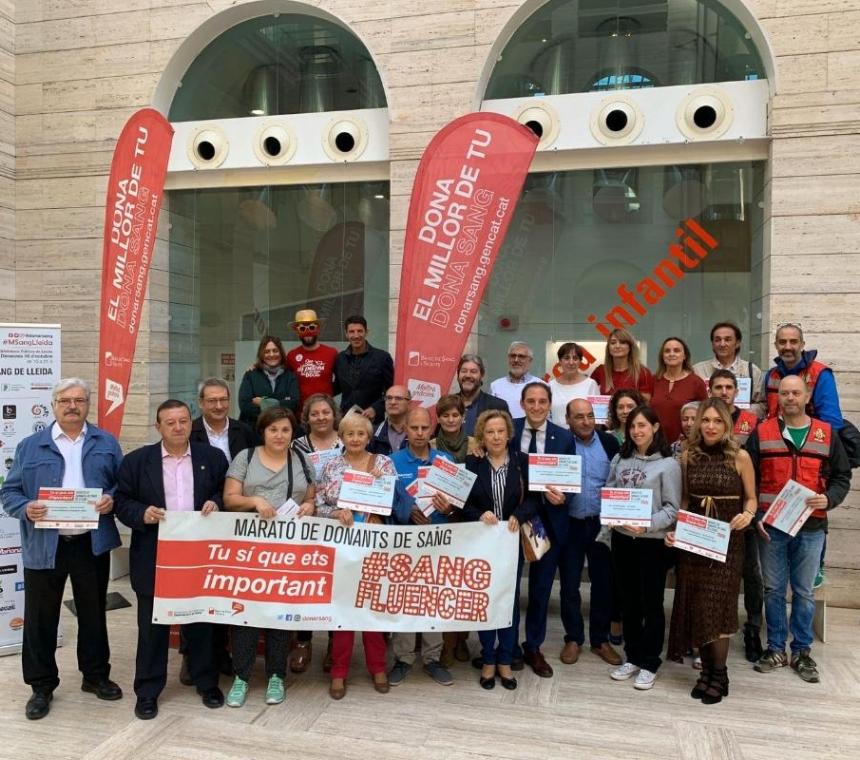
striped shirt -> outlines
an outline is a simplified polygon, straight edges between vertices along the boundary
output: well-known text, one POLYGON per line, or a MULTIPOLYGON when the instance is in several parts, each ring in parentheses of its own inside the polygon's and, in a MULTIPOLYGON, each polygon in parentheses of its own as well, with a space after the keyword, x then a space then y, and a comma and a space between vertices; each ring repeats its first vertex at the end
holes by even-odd
POLYGON ((509 455, 506 455, 504 463, 496 470, 490 461, 491 477, 491 481, 493 500, 493 511, 498 520, 503 520, 503 507, 509 462, 509 455))

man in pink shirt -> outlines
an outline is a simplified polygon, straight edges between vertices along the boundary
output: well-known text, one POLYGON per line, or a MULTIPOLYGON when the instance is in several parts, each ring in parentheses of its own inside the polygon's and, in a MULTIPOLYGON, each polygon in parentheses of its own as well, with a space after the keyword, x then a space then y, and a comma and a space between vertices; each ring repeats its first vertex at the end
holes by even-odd
MULTIPOLYGON (((130 553, 130 573, 132 587, 137 596, 138 616, 138 636, 134 688, 137 699, 134 715, 143 720, 154 718, 158 713, 157 700, 166 683, 170 625, 152 622, 158 526, 168 511, 200 511, 204 516, 221 508, 224 479, 228 464, 222 451, 207 444, 189 442, 191 427, 190 409, 183 401, 167 400, 158 407, 155 426, 161 437, 160 442, 135 450, 126 456, 119 470, 115 509, 118 518, 133 530, 130 553)), ((219 673, 212 641, 213 623, 194 623, 183 626, 191 677, 205 706, 214 708, 223 706, 223 695, 218 686, 219 673)))

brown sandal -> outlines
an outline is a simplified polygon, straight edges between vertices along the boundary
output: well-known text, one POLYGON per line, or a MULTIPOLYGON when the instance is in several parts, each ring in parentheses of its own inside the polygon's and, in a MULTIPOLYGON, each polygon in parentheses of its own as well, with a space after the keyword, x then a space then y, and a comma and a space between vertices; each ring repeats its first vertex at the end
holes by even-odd
POLYGON ((340 700, 344 698, 346 691, 346 684, 345 679, 332 679, 329 690, 330 697, 334 700, 340 700), (341 682, 340 686, 335 686, 335 681, 339 681, 341 682))
POLYGON ((384 671, 373 675, 374 688, 378 693, 385 694, 389 692, 390 686, 387 675, 384 671))

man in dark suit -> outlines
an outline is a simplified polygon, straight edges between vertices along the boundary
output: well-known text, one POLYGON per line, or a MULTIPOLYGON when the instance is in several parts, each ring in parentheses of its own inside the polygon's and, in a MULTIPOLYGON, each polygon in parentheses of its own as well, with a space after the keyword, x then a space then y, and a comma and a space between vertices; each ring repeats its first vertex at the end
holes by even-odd
POLYGON ((229 463, 240 452, 258 444, 258 436, 250 425, 228 416, 230 403, 230 386, 221 378, 211 377, 201 383, 199 393, 199 404, 202 412, 201 416, 193 420, 191 427, 190 441, 210 445, 222 450, 229 463))
MULTIPOLYGON (((551 549, 539 560, 529 567, 528 599, 522 659, 541 677, 552 677, 553 670, 540 651, 540 647, 545 639, 548 608, 554 579, 559 562, 560 547, 566 543, 569 527, 569 511, 573 496, 551 488, 548 492, 542 493, 538 510, 550 539, 551 549)), ((573 437, 569 431, 548 421, 552 400, 551 389, 541 381, 525 384, 521 397, 521 404, 526 416, 514 421, 514 436, 511 442, 512 447, 525 453, 575 455, 576 449, 573 437)), ((518 617, 514 622, 518 627, 518 617)))
MULTIPOLYGON (((142 720, 154 718, 158 712, 157 700, 166 683, 170 626, 152 622, 158 523, 165 518, 167 511, 200 511, 204 516, 221 508, 224 480, 228 464, 222 452, 206 444, 190 443, 191 415, 187 404, 176 400, 167 400, 158 407, 155 426, 161 436, 161 442, 137 449, 126 456, 119 470, 115 512, 119 519, 133 530, 130 549, 130 571, 132 587, 138 597, 138 636, 134 688, 137 698, 134 714, 142 720)), ((213 624, 195 623, 184 626, 188 650, 190 673, 205 706, 214 708, 223 706, 223 695, 218 686, 218 671, 212 642, 213 624)))
MULTIPOLYGON (((258 435, 248 424, 229 417, 230 395, 229 385, 222 378, 212 377, 203 381, 200 386, 198 401, 203 414, 192 422, 190 438, 190 442, 210 445, 221 450, 229 462, 240 452, 258 445, 258 435)), ((229 625, 214 626, 213 644, 221 673, 232 676, 233 672, 228 641, 229 625)), ((180 673, 180 681, 185 685, 192 685, 190 673, 185 636, 181 632, 180 651, 184 656, 180 673)))
POLYGON ((464 430, 469 435, 473 435, 478 416, 487 409, 496 409, 510 413, 507 402, 495 396, 485 393, 481 389, 485 376, 485 366, 481 357, 476 354, 464 354, 459 361, 457 371, 457 378, 460 390, 459 394, 463 401, 465 409, 464 422, 464 430))
POLYGON ((571 664, 577 662, 584 639, 584 624, 581 608, 580 583, 584 563, 587 557, 591 592, 590 598, 589 637, 591 650, 609 664, 617 667, 622 664, 622 657, 610 646, 609 637, 613 602, 611 552, 607 544, 596 539, 601 532, 600 517, 601 489, 605 486, 609 473, 610 463, 621 447, 614 435, 596 430, 594 410, 590 402, 584 399, 573 399, 567 404, 566 419, 575 440, 577 452, 582 458, 582 491, 574 495, 569 518, 569 527, 566 545, 560 546, 559 565, 561 616, 565 631, 565 644, 560 656, 562 663, 571 664))
POLYGON ((367 340, 368 331, 366 320, 360 314, 345 318, 344 327, 349 346, 336 357, 334 366, 335 382, 335 393, 341 395, 341 410, 344 414, 354 406, 359 406, 362 410, 363 415, 372 421, 377 420, 382 421, 384 414, 384 393, 393 383, 394 378, 393 359, 388 352, 371 346, 367 340))

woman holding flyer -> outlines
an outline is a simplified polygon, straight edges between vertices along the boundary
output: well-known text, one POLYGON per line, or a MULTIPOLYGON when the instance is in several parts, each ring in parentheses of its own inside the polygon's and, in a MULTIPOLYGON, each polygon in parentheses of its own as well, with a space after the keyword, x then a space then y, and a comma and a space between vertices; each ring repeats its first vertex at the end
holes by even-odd
MULTIPOLYGON (((743 531, 750 525, 757 508, 754 467, 748 453, 739 447, 732 435, 733 423, 728 409, 722 400, 711 398, 701 404, 681 459, 683 474, 682 509, 728 523, 731 530, 725 563, 690 551, 679 551, 676 588, 670 628, 668 654, 670 658, 677 659, 692 646, 698 648, 702 661, 702 671, 690 695, 706 704, 715 704, 728 694, 727 656, 731 637, 738 629, 738 599, 743 571, 744 553, 743 531)), ((670 530, 665 537, 667 546, 675 546, 675 532, 670 530)))
POLYGON ((612 459, 606 487, 610 489, 636 489, 649 497, 651 514, 648 527, 623 525, 613 528, 612 551, 621 592, 624 636, 627 662, 610 671, 612 680, 622 681, 635 676, 634 687, 640 691, 653 688, 661 662, 665 623, 663 601, 666 577, 672 558, 671 550, 663 543, 666 533, 674 524, 681 497, 681 468, 672 455, 655 412, 649 406, 641 406, 631 411, 626 420, 626 437, 619 454, 612 459))
POLYGON ((332 450, 343 451, 343 444, 337 432, 337 427, 340 421, 340 415, 336 404, 332 398, 325 394, 313 394, 305 401, 302 412, 302 425, 309 433, 293 440, 292 448, 307 454, 332 450))
MULTIPOLYGON (((325 394, 318 393, 307 397, 302 410, 302 425, 309 433, 294 440, 292 444, 292 449, 310 455, 317 471, 321 472, 323 466, 328 459, 343 451, 343 444, 336 430, 340 420, 339 410, 333 399, 325 394)), ((291 672, 299 674, 308 670, 312 657, 312 645, 313 631, 297 631, 290 647, 289 664, 291 672)), ((329 673, 331 669, 332 635, 329 631, 327 648, 323 663, 323 672, 329 673)))
MULTIPOLYGON (((475 437, 486 453, 483 457, 469 455, 466 459, 466 468, 478 475, 464 508, 464 516, 466 520, 480 521, 489 526, 497 526, 500 521, 506 521, 510 532, 518 532, 522 523, 533 518, 537 513, 536 503, 528 490, 528 456, 519 451, 508 448, 508 442, 513 435, 513 423, 506 411, 488 410, 479 415, 475 430, 475 437)), ((516 609, 519 603, 519 585, 523 562, 522 548, 519 548, 516 588, 511 626, 504 629, 479 631, 483 662, 479 685, 488 690, 494 688, 497 672, 504 688, 510 690, 517 689, 517 682, 512 673, 511 666, 517 631, 513 621, 517 620, 516 609)))
MULTIPOLYGON (((382 522, 381 517, 338 507, 338 500, 345 470, 355 470, 379 477, 384 475, 397 476, 396 470, 390 458, 384 455, 370 453, 366 449, 373 433, 373 426, 369 419, 351 410, 344 416, 339 425, 338 432, 344 446, 342 454, 326 463, 318 480, 316 497, 317 515, 338 520, 344 525, 350 526, 355 522, 382 522)), ((332 656, 331 679, 329 693, 332 699, 339 700, 346 695, 346 684, 355 636, 355 631, 334 631, 332 639, 332 656)), ((362 632, 366 665, 373 679, 375 691, 385 694, 390 690, 385 659, 386 644, 383 633, 378 631, 362 632)), ((395 492, 395 501, 393 509, 405 513, 405 522, 411 509, 411 499, 398 487, 395 492)))
MULTIPOLYGON (((300 453, 291 451, 290 445, 297 421, 292 411, 281 407, 272 407, 262 411, 257 420, 257 430, 264 445, 241 451, 234 459, 227 472, 224 489, 225 510, 257 513, 261 519, 270 520, 283 510, 300 517, 314 514, 314 468, 300 453)), ((245 703, 255 659, 260 629, 250 626, 231 626, 231 632, 234 682, 226 698, 226 705, 240 708, 245 703)), ((285 700, 284 679, 286 675, 288 631, 279 629, 264 629, 265 647, 265 667, 268 680, 265 698, 266 704, 279 704, 285 700)))

